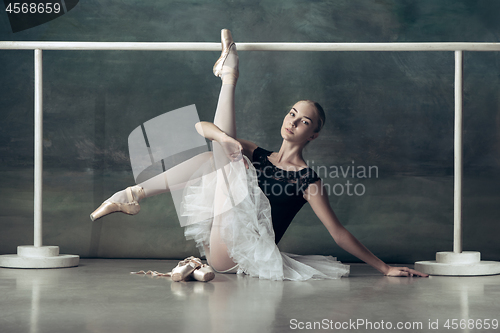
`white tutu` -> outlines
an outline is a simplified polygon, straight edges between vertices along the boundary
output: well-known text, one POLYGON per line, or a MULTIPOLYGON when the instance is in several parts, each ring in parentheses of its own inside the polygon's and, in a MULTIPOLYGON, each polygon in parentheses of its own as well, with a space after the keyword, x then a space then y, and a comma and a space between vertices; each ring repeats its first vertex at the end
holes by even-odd
POLYGON ((271 217, 271 208, 268 200, 258 185, 256 170, 248 159, 244 157, 250 167, 246 169, 242 160, 228 163, 225 167, 214 172, 213 159, 199 167, 203 169, 203 176, 189 182, 184 191, 180 214, 188 219, 185 231, 186 238, 194 240, 202 256, 204 254, 203 244, 208 245, 210 241, 210 235, 214 217, 220 225, 221 237, 228 249, 229 255, 238 266, 238 273, 244 273, 254 277, 275 280, 290 280, 299 281, 311 279, 336 279, 349 274, 349 266, 341 263, 331 256, 309 255, 305 256, 281 253, 275 243, 275 237, 271 217), (218 200, 222 201, 214 209, 214 199, 217 186, 224 186, 222 199, 218 191, 218 200))

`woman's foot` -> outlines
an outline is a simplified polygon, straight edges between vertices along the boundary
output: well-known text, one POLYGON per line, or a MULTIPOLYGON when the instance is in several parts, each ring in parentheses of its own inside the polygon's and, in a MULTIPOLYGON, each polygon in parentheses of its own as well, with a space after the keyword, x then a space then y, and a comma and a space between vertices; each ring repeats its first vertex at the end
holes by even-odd
POLYGON ((89 216, 93 222, 97 219, 114 212, 122 212, 130 215, 134 215, 138 213, 140 209, 139 201, 145 197, 145 193, 142 187, 137 185, 135 186, 129 187, 122 191, 115 193, 112 197, 107 200, 89 216))
POLYGON ((221 37, 222 51, 221 55, 214 65, 213 69, 214 75, 222 78, 223 84, 236 85, 239 74, 238 66, 239 62, 236 46, 232 38, 231 32, 224 28, 221 32, 221 37))

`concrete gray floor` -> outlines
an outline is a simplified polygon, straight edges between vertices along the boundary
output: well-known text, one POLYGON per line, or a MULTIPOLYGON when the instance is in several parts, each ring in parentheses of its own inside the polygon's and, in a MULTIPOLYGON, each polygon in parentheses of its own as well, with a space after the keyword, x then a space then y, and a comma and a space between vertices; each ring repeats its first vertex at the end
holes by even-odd
POLYGON ((390 331, 425 332, 492 332, 500 330, 500 276, 407 278, 384 277, 367 265, 357 264, 351 266, 351 276, 340 280, 297 282, 274 282, 242 276, 218 274, 212 282, 171 282, 170 278, 130 275, 130 271, 149 269, 166 272, 176 265, 176 261, 152 260, 124 260, 84 259, 76 268, 37 270, 0 269, 0 333, 29 333, 129 332, 187 332, 191 333, 228 332, 291 332, 338 331, 381 332, 390 331), (461 319, 470 320, 468 328, 460 329, 461 319), (449 318, 450 330, 444 326, 449 318), (482 323, 482 330, 477 328, 478 323, 482 323), (490 329, 483 329, 489 323, 490 329), (343 326, 345 330, 334 329, 343 326))

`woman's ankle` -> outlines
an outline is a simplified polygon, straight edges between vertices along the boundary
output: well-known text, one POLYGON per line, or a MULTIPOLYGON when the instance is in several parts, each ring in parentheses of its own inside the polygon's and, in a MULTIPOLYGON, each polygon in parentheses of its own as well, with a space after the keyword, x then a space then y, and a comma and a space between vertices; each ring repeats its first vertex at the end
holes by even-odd
POLYGON ((138 202, 144 198, 146 197, 144 190, 141 186, 137 185, 133 186, 117 192, 106 201, 108 201, 116 203, 130 203, 135 201, 138 202))
POLYGON ((130 186, 131 192, 135 201, 139 202, 146 197, 146 195, 144 189, 140 185, 136 185, 131 187, 130 186))
POLYGON ((229 53, 223 64, 222 69, 221 77, 223 84, 236 85, 237 80, 239 76, 239 59, 236 48, 236 44, 233 44, 230 49, 229 53))

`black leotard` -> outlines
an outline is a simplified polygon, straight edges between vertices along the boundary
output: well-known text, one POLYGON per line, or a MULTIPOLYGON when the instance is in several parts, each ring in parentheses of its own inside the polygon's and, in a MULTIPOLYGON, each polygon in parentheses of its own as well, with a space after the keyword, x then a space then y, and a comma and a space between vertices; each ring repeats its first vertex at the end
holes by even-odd
POLYGON ((321 178, 309 167, 296 171, 287 171, 277 167, 270 162, 268 156, 273 152, 257 147, 253 153, 253 164, 257 172, 259 186, 270 202, 273 228, 275 233, 275 242, 278 243, 287 229, 295 215, 307 201, 303 197, 304 191, 310 184, 315 182, 321 178))

